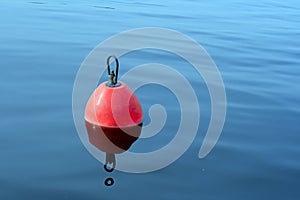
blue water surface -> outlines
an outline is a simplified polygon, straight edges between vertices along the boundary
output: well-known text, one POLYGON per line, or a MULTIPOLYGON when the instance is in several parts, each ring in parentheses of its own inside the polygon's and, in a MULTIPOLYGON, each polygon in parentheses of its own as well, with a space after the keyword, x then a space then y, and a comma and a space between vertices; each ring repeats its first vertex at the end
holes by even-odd
MULTIPOLYGON (((0 124, 1 128, 0 141, 0 199, 153 199, 300 199, 300 58, 300 1, 255 0, 251 1, 234 0, 224 1, 164 1, 160 0, 148 1, 102 1, 40 0, 36 1, 1 0, 0 5, 0 93, 0 124), (72 91, 76 74, 83 60, 94 47, 109 37, 122 31, 143 27, 160 27, 174 29, 192 38, 204 47, 214 60, 220 71, 224 82, 227 96, 227 113, 225 125, 221 137, 212 152, 203 159, 198 159, 198 152, 210 119, 210 98, 203 80, 190 68, 182 68, 181 73, 187 76, 191 83, 200 87, 197 95, 201 109, 201 121, 196 139, 184 155, 170 166, 154 172, 142 174, 133 174, 115 171, 110 175, 104 171, 100 162, 90 155, 81 142, 75 129, 72 112, 72 91), (105 187, 102 182, 109 176, 113 176, 115 180, 114 187, 105 187)), ((165 129, 156 137, 137 141, 132 150, 139 152, 146 152, 161 148, 172 139, 176 133, 180 119, 180 110, 175 97, 165 88, 156 85, 142 88, 137 92, 145 110, 145 121, 149 120, 147 113, 152 104, 160 103, 170 112, 165 129), (161 95, 165 95, 168 103, 162 100, 161 95)), ((169 64, 178 70, 176 57, 144 51, 126 55, 121 60, 124 65, 123 72, 139 64, 153 62, 169 64)))

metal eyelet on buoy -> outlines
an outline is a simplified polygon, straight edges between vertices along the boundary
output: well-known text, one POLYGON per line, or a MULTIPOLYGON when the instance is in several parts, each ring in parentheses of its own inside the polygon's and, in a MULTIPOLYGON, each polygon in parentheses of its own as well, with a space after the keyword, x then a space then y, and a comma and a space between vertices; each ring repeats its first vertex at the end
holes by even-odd
MULTIPOLYGON (((142 127, 143 115, 141 104, 135 95, 125 83, 118 81, 119 66, 119 62, 116 56, 109 56, 107 59, 108 81, 101 83, 95 90, 90 97, 86 105, 85 112, 85 123, 90 143, 101 151, 106 153, 106 161, 104 165, 104 170, 110 173, 116 168, 116 161, 115 154, 119 154, 127 151, 130 147, 140 136, 142 127), (114 59, 116 64, 116 71, 110 69, 110 63, 111 59, 114 59), (109 164, 111 167, 107 168, 109 164)), ((108 181, 113 184, 114 181, 108 181)), ((106 186, 110 186, 110 184, 105 184, 106 186)))

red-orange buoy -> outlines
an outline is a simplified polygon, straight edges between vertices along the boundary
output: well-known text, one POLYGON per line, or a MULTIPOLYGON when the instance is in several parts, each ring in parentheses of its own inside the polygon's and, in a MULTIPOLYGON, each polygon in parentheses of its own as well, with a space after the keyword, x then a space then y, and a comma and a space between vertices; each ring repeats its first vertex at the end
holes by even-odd
POLYGON ((133 142, 137 140, 140 135, 142 126, 142 108, 140 102, 128 86, 127 86, 122 82, 117 82, 119 64, 118 59, 114 56, 110 56, 107 60, 108 72, 109 80, 99 85, 88 100, 85 111, 85 121, 90 143, 92 144, 100 150, 107 153, 105 168, 107 171, 111 171, 106 168, 107 163, 112 163, 113 167, 111 172, 115 166, 115 158, 114 154, 119 154, 129 149, 133 142), (111 58, 114 58, 116 62, 116 74, 110 71, 110 67, 109 63, 111 58))

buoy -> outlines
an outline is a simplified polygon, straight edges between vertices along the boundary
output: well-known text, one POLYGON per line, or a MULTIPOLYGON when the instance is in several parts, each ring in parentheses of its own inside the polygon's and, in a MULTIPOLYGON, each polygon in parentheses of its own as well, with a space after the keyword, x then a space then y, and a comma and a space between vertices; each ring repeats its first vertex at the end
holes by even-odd
POLYGON ((109 56, 107 59, 108 77, 108 81, 102 83, 97 87, 88 100, 85 110, 85 123, 90 143, 103 152, 106 152, 106 162, 104 166, 105 170, 109 172, 113 171, 116 165, 115 154, 119 154, 128 150, 133 143, 137 140, 140 135, 142 127, 142 118, 143 116, 141 104, 135 95, 125 83, 118 81, 119 62, 115 56, 109 56), (115 59, 116 65, 116 73, 110 70, 110 62, 111 58, 115 59), (109 164, 113 165, 110 169, 106 166, 109 164))

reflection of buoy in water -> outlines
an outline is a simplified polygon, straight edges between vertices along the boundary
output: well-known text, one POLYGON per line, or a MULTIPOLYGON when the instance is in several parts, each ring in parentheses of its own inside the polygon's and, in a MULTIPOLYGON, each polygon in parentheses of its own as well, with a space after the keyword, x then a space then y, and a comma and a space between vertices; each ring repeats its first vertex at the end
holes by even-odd
MULTIPOLYGON (((118 154, 128 150, 133 143, 137 140, 140 135, 142 126, 142 109, 139 101, 130 88, 123 83, 117 81, 119 64, 118 59, 114 56, 109 56, 107 60, 108 72, 109 80, 99 85, 88 100, 85 111, 85 122, 90 143, 92 144, 100 150, 106 153, 106 162, 104 166, 105 170, 109 172, 113 171, 116 165, 115 154, 118 154), (111 58, 114 58, 116 62, 116 75, 113 70, 111 72, 109 63, 111 58), (112 165, 111 169, 106 168, 108 164, 112 165)), ((112 186, 113 182, 114 181, 110 181, 112 186)))

